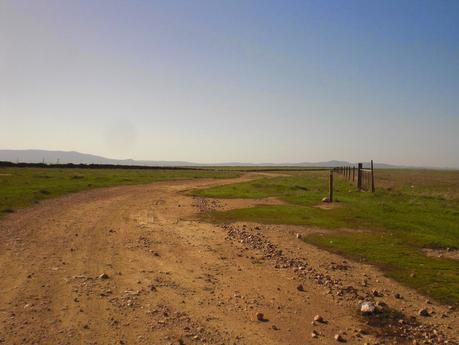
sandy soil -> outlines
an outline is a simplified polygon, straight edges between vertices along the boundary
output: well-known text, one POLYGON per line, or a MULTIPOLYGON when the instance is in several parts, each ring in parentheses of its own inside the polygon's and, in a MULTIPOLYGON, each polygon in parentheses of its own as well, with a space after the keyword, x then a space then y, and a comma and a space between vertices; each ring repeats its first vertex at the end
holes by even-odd
POLYGON ((427 255, 433 257, 443 258, 447 258, 455 260, 459 260, 459 250, 449 249, 448 250, 442 249, 427 249, 427 248, 422 251, 427 255))
MULTIPOLYGON (((451 308, 428 302, 426 298, 383 277, 379 271, 367 265, 351 262, 303 243, 301 236, 316 229, 288 226, 266 226, 242 223, 218 226, 197 221, 196 215, 212 207, 225 209, 249 205, 248 201, 206 200, 185 195, 190 189, 247 180, 257 174, 246 174, 242 178, 230 180, 203 180, 164 182, 142 186, 124 186, 78 193, 47 201, 5 217, 0 223, 0 344, 305 344, 334 344, 336 335, 349 344, 412 343, 414 338, 420 343, 457 343, 458 313, 451 308), (359 306, 364 299, 378 303, 382 312, 368 317, 360 315, 359 306), (430 317, 418 316, 418 309, 427 307, 430 317), (387 311, 389 307, 405 314, 397 314, 387 311), (312 321, 319 314, 324 322, 312 321), (263 313, 262 321, 257 320, 257 313, 263 313)), ((265 203, 276 203, 280 201, 269 199, 265 203)))

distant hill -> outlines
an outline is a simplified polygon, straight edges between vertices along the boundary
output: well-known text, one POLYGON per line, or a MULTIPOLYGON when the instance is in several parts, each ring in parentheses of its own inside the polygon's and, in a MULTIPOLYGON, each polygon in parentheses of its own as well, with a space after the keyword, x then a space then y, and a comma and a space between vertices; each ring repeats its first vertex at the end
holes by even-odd
POLYGON ((79 164, 102 164, 125 165, 159 166, 189 166, 194 163, 174 161, 145 161, 129 159, 112 159, 90 154, 87 154, 74 151, 59 151, 37 150, 0 150, 0 161, 31 163, 64 164, 70 163, 79 164))
MULTIPOLYGON (((304 167, 333 167, 356 164, 351 162, 334 160, 330 161, 318 162, 282 163, 278 164, 274 163, 248 163, 232 162, 209 164, 204 164, 182 161, 156 161, 144 160, 122 159, 111 159, 100 156, 72 151, 25 150, 0 150, 0 161, 27 163, 31 163, 64 164, 70 163, 79 164, 103 164, 126 165, 153 166, 172 166, 176 167, 191 166, 242 166, 247 167, 256 166, 277 167, 281 166, 304 167)), ((380 163, 375 163, 375 168, 406 168, 406 167, 380 163)), ((363 164, 368 165, 368 163, 363 164)))

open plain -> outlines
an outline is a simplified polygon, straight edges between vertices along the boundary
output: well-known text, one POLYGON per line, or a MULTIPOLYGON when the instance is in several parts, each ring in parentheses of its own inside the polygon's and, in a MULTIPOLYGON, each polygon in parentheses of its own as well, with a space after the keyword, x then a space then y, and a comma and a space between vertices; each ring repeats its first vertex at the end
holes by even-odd
POLYGON ((344 342, 351 344, 380 344, 405 343, 456 344, 458 340, 459 317, 455 307, 429 300, 423 295, 388 278, 379 269, 364 263, 349 260, 304 242, 302 238, 327 231, 305 225, 273 225, 250 222, 210 223, 203 221, 203 214, 260 205, 274 206, 283 203, 275 198, 260 198, 256 200, 208 198, 192 195, 196 190, 278 176, 274 173, 245 173, 239 177, 228 179, 200 179, 160 182, 137 186, 119 186, 80 192, 42 201, 37 205, 6 215, 0 222, 0 343, 9 345, 30 344, 317 344, 344 342), (359 308, 364 301, 373 303, 380 312, 363 316, 359 308), (428 316, 420 315, 420 309, 425 309, 428 316))

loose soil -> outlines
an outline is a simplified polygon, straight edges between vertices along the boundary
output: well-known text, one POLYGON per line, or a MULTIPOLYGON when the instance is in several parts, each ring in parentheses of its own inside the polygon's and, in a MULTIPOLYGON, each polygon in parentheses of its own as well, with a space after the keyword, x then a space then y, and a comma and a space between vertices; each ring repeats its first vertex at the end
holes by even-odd
POLYGON ((427 249, 427 248, 422 251, 427 255, 433 257, 443 258, 447 258, 455 260, 459 260, 459 250, 455 249, 447 249, 449 250, 441 249, 427 249))

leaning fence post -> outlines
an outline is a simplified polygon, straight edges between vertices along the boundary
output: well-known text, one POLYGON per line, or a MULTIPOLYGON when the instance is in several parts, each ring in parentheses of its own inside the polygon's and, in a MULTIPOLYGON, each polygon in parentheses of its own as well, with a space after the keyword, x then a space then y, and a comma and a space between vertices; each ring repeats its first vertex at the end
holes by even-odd
POLYGON ((358 163, 358 170, 357 179, 358 177, 357 183, 357 187, 360 192, 362 188, 362 163, 358 163))
POLYGON ((334 189, 333 182, 333 169, 330 169, 329 178, 329 195, 328 200, 329 202, 333 202, 333 187, 334 189))
POLYGON ((371 185, 372 185, 371 189, 373 193, 375 192, 374 175, 374 169, 373 160, 371 160, 371 185))

